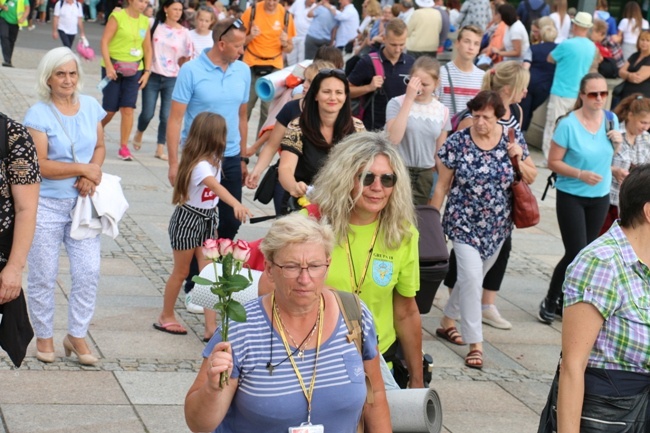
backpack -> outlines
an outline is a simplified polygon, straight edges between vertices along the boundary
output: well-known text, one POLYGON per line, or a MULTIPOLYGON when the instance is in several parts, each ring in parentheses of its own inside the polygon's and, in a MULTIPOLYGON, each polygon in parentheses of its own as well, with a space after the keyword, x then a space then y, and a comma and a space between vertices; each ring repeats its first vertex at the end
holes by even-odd
MULTIPOLYGON (((547 183, 541 198, 542 202, 544 200, 548 192, 549 188, 555 188, 555 184, 557 179, 557 173, 551 172, 547 179, 547 183)), ((614 113, 608 110, 604 110, 606 119, 605 130, 607 134, 610 131, 614 128, 614 113)), ((556 119, 555 125, 559 124, 559 121, 568 115, 568 113, 556 119)))
MULTIPOLYGON (((363 120, 366 110, 370 107, 372 117, 373 115, 372 123, 374 127, 374 102, 376 91, 370 95, 366 95, 356 98, 351 101, 352 115, 360 120, 363 120)), ((385 74, 382 62, 378 52, 375 51, 368 54, 372 62, 374 70, 374 76, 379 75, 385 78, 385 74)))
POLYGON ((530 3, 530 0, 523 0, 524 4, 527 14, 527 19, 523 23, 527 31, 530 32, 532 22, 542 17, 543 15, 543 11, 546 6, 546 2, 542 2, 541 6, 537 9, 533 9, 530 3))
MULTIPOLYGON (((256 12, 256 8, 257 0, 255 0, 251 6, 251 11, 249 24, 246 32, 246 36, 250 34, 252 27, 254 23, 256 12)), ((287 31, 288 27, 290 15, 290 12, 285 7, 285 12, 283 22, 283 31, 287 31)), ((266 61, 273 60, 279 56, 276 56, 271 58, 261 57, 251 52, 247 45, 244 48, 245 52, 247 50, 255 57, 261 60, 266 61)))

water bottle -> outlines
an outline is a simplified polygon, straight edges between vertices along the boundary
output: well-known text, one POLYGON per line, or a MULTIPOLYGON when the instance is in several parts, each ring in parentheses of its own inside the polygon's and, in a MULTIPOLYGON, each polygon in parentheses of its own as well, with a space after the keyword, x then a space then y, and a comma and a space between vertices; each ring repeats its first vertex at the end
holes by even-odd
POLYGON ((98 83, 97 88, 100 92, 101 91, 113 80, 107 76, 106 76, 98 83))

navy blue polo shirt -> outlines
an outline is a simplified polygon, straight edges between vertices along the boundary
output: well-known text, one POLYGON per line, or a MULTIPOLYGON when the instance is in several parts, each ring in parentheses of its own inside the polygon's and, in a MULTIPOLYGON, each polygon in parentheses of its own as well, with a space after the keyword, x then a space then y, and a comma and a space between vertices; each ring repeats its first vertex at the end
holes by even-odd
MULTIPOLYGON (((382 61, 385 77, 383 86, 375 92, 374 102, 369 105, 365 111, 363 121, 365 128, 370 131, 384 128, 386 116, 386 107, 389 100, 394 97, 405 94, 406 86, 404 78, 408 76, 415 61, 414 57, 407 54, 402 53, 397 61, 394 65, 383 56, 383 47, 378 51, 382 61), (373 120, 373 111, 374 113, 374 123, 373 120)), ((366 54, 357 62, 354 68, 348 77, 349 83, 357 87, 369 84, 375 75, 374 68, 370 56, 366 54)), ((362 97, 362 102, 371 96, 373 94, 369 93, 362 97)))

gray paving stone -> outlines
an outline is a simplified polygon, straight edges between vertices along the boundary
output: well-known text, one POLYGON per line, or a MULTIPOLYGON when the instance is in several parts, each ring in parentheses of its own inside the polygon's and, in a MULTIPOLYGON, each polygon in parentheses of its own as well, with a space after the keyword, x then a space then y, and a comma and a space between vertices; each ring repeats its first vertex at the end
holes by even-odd
POLYGON ((143 433, 147 432, 130 405, 107 405, 103 404, 91 405, 77 404, 73 405, 63 404, 2 404, 2 411, 10 433, 61 433, 84 432, 121 433, 143 433))
POLYGON ((536 431, 539 423, 539 417, 531 411, 524 413, 513 413, 507 410, 495 412, 469 410, 464 412, 452 411, 444 411, 444 425, 451 433, 472 433, 476 432, 487 433, 527 433, 536 431))
POLYGON ((135 405, 183 405, 185 398, 187 392, 196 377, 196 373, 163 373, 137 372, 115 371, 115 376, 124 390, 130 401, 135 405))
MULTIPOLYGON (((25 371, 21 369, 17 371, 0 371, 0 383, 2 383, 2 392, 0 392, 0 404, 29 404, 56 404, 83 405, 89 404, 98 405, 114 405, 129 404, 126 397, 114 375, 108 372, 94 371, 83 372, 83 381, 77 371, 25 371)), ((10 428, 10 433, 14 433, 10 428)))
MULTIPOLYGON (((196 360, 200 358, 203 347, 203 343, 194 336, 189 334, 184 336, 180 335, 173 335, 155 330, 151 324, 146 328, 129 332, 125 331, 101 330, 93 332, 93 336, 107 358, 145 358, 165 360, 186 359, 196 360)), ((155 322, 155 316, 151 318, 151 323, 155 322)))
POLYGON ((185 433, 190 431, 185 422, 183 406, 158 406, 136 405, 135 408, 149 433, 185 433))
POLYGON ((545 405, 551 384, 550 380, 547 382, 496 382, 507 391, 537 414, 540 414, 545 405))

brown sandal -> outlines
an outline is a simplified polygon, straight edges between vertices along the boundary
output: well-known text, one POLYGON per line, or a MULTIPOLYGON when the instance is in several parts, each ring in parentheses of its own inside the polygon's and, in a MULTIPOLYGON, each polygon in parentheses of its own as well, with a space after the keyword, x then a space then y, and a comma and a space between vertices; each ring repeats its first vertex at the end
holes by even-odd
POLYGON ((471 350, 465 358, 465 366, 476 369, 482 369, 483 365, 483 354, 481 350, 475 349, 476 350, 471 350))
POLYGON ((436 335, 441 338, 444 339, 453 344, 460 345, 465 345, 461 335, 457 330, 456 327, 451 327, 447 328, 441 327, 436 330, 436 335))

